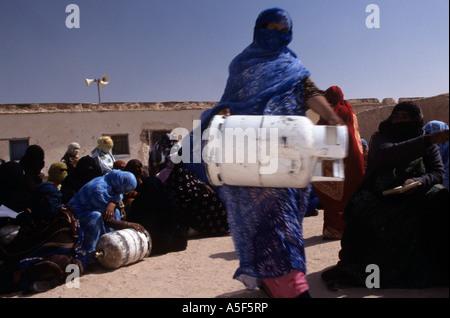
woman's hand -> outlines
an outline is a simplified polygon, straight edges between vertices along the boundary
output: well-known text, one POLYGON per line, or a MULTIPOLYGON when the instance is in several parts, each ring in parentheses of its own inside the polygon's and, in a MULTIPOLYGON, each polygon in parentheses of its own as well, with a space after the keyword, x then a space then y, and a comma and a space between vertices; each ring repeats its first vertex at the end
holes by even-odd
MULTIPOLYGON (((415 182, 416 181, 412 179, 409 179, 405 180, 402 186, 403 186, 403 187, 415 182)), ((412 193, 416 192, 417 188, 415 187, 405 192, 405 194, 414 194, 412 193)))
POLYGON ((141 224, 130 222, 126 222, 126 226, 127 228, 131 228, 139 232, 144 233, 145 233, 146 230, 145 229, 141 224))
POLYGON ((416 181, 412 179, 408 179, 404 181, 403 186, 407 186, 407 185, 412 183, 416 181))
POLYGON ((224 108, 220 110, 217 114, 218 115, 230 116, 231 115, 230 110, 229 108, 224 108))
POLYGON ((110 202, 107 206, 104 213, 104 220, 109 220, 114 219, 115 211, 116 207, 116 203, 110 202))
POLYGON ((118 230, 129 228, 133 229, 139 232, 145 233, 146 229, 140 224, 131 222, 122 221, 111 218, 113 219, 105 220, 107 219, 104 220, 105 226, 118 230))

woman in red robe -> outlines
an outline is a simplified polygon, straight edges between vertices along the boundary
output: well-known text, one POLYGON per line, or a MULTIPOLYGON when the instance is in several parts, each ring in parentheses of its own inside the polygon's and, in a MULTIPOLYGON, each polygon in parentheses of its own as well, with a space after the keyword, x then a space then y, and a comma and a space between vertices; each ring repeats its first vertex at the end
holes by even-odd
MULTIPOLYGON (((344 170, 345 180, 342 182, 315 182, 314 187, 317 197, 324 210, 324 214, 323 237, 327 239, 341 239, 345 226, 345 222, 342 218, 343 211, 348 201, 360 183, 364 174, 364 168, 363 149, 359 131, 357 118, 350 104, 344 98, 342 90, 337 86, 331 86, 325 92, 325 96, 333 109, 336 113, 347 125, 349 134, 348 155, 344 160, 344 170)), ((326 121, 321 117, 316 125, 325 125, 326 121)), ((326 171, 328 162, 324 162, 324 168, 326 171)))

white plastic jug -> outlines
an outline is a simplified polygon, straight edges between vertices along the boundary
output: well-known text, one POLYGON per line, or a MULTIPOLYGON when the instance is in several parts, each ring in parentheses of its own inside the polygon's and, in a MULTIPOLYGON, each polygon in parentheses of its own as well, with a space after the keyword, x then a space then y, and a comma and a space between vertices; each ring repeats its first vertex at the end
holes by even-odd
POLYGON ((148 232, 142 233, 130 228, 107 233, 101 236, 97 242, 95 256, 99 263, 104 267, 110 269, 115 269, 130 264, 134 263, 146 257, 150 254, 152 246, 151 238, 148 232))
POLYGON ((214 185, 219 186, 224 184, 242 186, 267 187, 286 187, 303 188, 313 181, 344 181, 344 172, 343 159, 347 156, 348 140, 348 128, 344 126, 324 126, 314 125, 310 119, 304 116, 252 116, 246 115, 220 116, 216 115, 212 120, 206 133, 208 138, 202 154, 204 159, 209 180, 214 185), (321 160, 333 160, 333 176, 323 176, 321 160))

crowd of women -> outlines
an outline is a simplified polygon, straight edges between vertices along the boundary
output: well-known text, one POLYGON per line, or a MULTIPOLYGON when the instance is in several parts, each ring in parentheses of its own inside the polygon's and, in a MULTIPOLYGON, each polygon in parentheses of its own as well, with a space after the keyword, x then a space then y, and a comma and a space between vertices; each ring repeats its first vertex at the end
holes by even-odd
POLYGON ((216 194, 185 167, 172 163, 165 153, 173 144, 166 135, 150 153, 150 158, 158 158, 158 166, 151 169, 152 177, 147 174, 141 161, 134 159, 125 162, 115 159, 111 151, 113 143, 110 137, 99 137, 97 147, 88 155, 78 159, 79 143, 71 143, 61 160, 50 165, 47 178, 42 172, 44 165, 44 151, 39 145, 30 145, 21 161, 2 162, 0 169, 1 180, 0 201, 3 211, 10 212, 0 217, 0 289, 1 293, 21 290, 25 293, 43 291, 63 283, 72 271, 65 271, 68 265, 77 266, 80 275, 92 264, 97 262, 95 255, 97 242, 102 235, 112 231, 128 228, 149 233, 152 243, 151 256, 186 249, 189 231, 194 231, 200 235, 216 236, 229 234, 226 211, 222 202, 216 194))
MULTIPOLYGON (((344 160, 345 181, 341 182, 315 182, 304 188, 274 188, 231 186, 214 187, 209 184, 202 164, 175 163, 170 160, 170 152, 179 141, 167 135, 155 145, 150 153, 149 172, 144 171, 142 163, 136 159, 126 162, 115 160, 111 151, 113 143, 110 137, 101 137, 91 156, 78 158, 79 144, 70 144, 64 157, 49 168, 47 181, 43 181, 41 171, 44 165, 44 151, 37 145, 30 146, 20 162, 8 162, 1 165, 0 203, 19 214, 14 218, 2 218, 3 226, 15 226, 19 228, 17 235, 10 241, 0 243, 1 291, 20 288, 24 291, 37 291, 41 282, 62 283, 65 277, 65 265, 74 264, 82 272, 93 262, 96 243, 101 235, 113 230, 129 228, 150 233, 153 242, 152 255, 186 249, 189 227, 206 235, 231 235, 240 262, 234 277, 250 288, 260 288, 272 297, 310 297, 306 273, 306 263, 302 221, 317 199, 324 212, 324 239, 342 239, 338 265, 323 272, 322 278, 332 289, 346 285, 365 286, 366 265, 376 264, 382 273, 381 287, 422 287, 448 284, 448 126, 435 120, 425 125, 420 108, 412 102, 404 102, 397 105, 368 143, 360 138, 357 117, 338 86, 333 86, 322 92, 310 78, 310 73, 288 47, 292 37, 292 22, 287 12, 277 7, 263 11, 257 18, 251 44, 231 62, 225 91, 219 103, 202 114, 200 129, 205 129, 214 115, 305 115, 308 108, 320 115, 318 125, 347 125, 349 134, 348 156, 344 160), (418 185, 407 192, 383 196, 385 190, 411 185, 418 185)), ((331 166, 325 160, 323 171, 331 166)), ((194 151, 181 147, 180 151, 194 151)))

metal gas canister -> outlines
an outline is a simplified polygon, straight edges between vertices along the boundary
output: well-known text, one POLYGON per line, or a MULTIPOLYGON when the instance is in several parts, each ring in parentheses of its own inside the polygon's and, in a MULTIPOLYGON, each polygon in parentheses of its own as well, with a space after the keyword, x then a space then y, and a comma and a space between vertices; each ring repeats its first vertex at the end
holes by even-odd
POLYGON ((142 233, 130 228, 107 233, 101 236, 97 242, 95 256, 98 262, 104 267, 110 269, 114 269, 134 263, 146 257, 150 254, 152 247, 152 243, 151 238, 148 232, 142 233))
POLYGON ((240 186, 269 187, 286 187, 303 188, 313 181, 344 181, 344 170, 343 159, 347 156, 348 140, 348 128, 344 126, 318 126, 305 116, 281 116, 251 115, 216 116, 212 119, 208 128, 205 132, 207 142, 202 153, 208 178, 213 185, 219 186, 224 184, 240 186), (322 160, 332 161, 332 175, 326 175, 322 169, 322 160))

